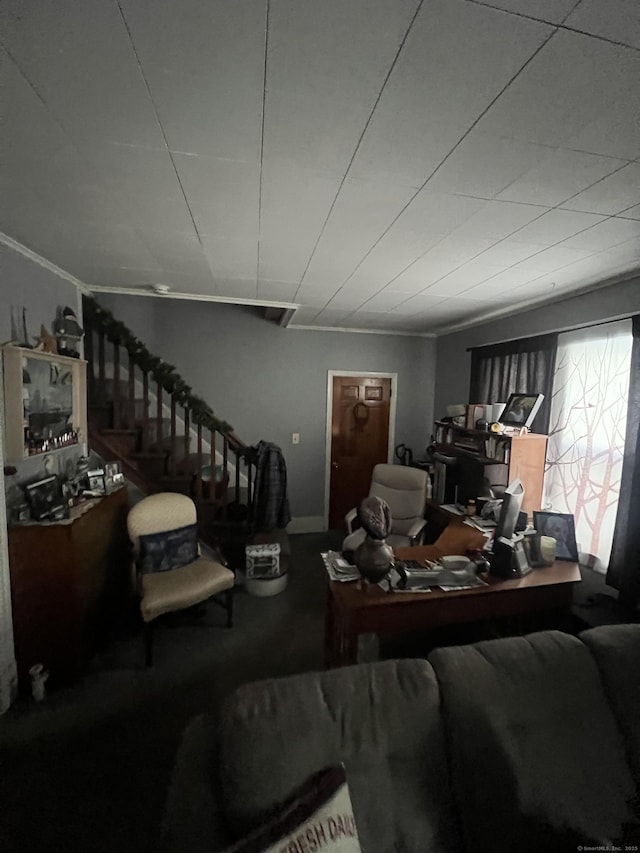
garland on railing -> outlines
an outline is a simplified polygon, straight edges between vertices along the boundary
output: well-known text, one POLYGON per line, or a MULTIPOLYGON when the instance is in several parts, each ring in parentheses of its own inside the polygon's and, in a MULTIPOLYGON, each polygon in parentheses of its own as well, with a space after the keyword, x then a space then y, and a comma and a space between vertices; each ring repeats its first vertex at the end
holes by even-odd
POLYGON ((136 337, 122 322, 117 320, 109 310, 102 307, 93 297, 84 296, 83 313, 85 324, 97 331, 103 332, 110 341, 124 347, 141 370, 150 374, 160 387, 174 397, 179 404, 190 410, 193 422, 206 428, 226 434, 233 431, 232 426, 216 417, 210 406, 203 400, 192 393, 192 389, 177 372, 174 366, 151 353, 143 342, 136 337))

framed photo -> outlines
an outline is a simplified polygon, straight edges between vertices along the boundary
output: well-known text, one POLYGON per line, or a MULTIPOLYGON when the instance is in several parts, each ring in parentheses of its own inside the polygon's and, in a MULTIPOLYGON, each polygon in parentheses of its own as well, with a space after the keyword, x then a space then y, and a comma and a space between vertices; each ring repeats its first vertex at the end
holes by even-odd
POLYGON ((519 576, 527 574, 532 568, 529 562, 523 539, 518 539, 514 541, 513 552, 513 558, 514 568, 519 576))
POLYGON ((553 537, 556 541, 556 559, 577 562, 579 558, 575 535, 575 524, 573 514, 542 511, 533 511, 534 526, 538 534, 553 537))

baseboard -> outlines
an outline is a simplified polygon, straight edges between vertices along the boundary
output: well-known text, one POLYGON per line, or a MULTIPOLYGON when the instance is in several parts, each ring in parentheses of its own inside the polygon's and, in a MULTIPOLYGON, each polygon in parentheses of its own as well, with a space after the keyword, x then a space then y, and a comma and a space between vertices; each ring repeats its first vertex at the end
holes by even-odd
POLYGON ((293 517, 286 529, 288 534, 297 534, 323 532, 327 530, 324 516, 310 516, 306 517, 293 517))

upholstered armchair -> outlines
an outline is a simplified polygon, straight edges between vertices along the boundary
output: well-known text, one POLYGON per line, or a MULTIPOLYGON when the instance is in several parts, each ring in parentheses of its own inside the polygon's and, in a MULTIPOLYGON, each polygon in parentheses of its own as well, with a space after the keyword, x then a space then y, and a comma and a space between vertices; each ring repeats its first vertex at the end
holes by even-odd
MULTIPOLYGON (((427 496, 428 473, 421 469, 404 466, 380 463, 376 465, 373 470, 369 496, 375 496, 384 500, 390 508, 392 519, 390 534, 385 539, 392 548, 411 546, 418 544, 426 523, 424 515, 427 496)), ((347 513, 345 517, 348 533, 342 544, 342 551, 354 551, 365 539, 365 531, 361 528, 354 530, 353 523, 357 517, 357 507, 347 513)))
POLYGON ((219 562, 201 554, 198 536, 196 507, 190 497, 176 493, 160 493, 148 496, 130 509, 127 520, 128 531, 133 547, 135 562, 133 567, 144 628, 146 666, 152 665, 152 631, 155 620, 164 614, 184 609, 211 599, 225 608, 227 615, 227 628, 232 626, 235 574, 219 562), (223 601, 215 598, 223 593, 223 601))

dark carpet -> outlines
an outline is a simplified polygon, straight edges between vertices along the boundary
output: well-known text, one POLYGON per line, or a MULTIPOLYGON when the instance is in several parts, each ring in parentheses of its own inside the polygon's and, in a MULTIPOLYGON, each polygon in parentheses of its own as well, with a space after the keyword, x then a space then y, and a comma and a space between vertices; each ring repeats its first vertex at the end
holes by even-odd
POLYGON ((4 853, 27 853, 44 850, 71 853, 143 853, 157 850, 162 813, 171 770, 182 731, 192 716, 202 712, 215 712, 222 697, 244 682, 323 668, 324 613, 326 597, 326 576, 319 552, 338 546, 343 533, 292 535, 288 589, 273 598, 253 598, 241 587, 236 594, 234 627, 226 630, 223 610, 210 604, 204 616, 181 614, 156 629, 153 669, 144 670, 142 636, 132 629, 115 638, 93 660, 89 672, 79 685, 50 692, 45 701, 37 705, 29 697, 21 698, 0 720, 0 850, 4 853))

